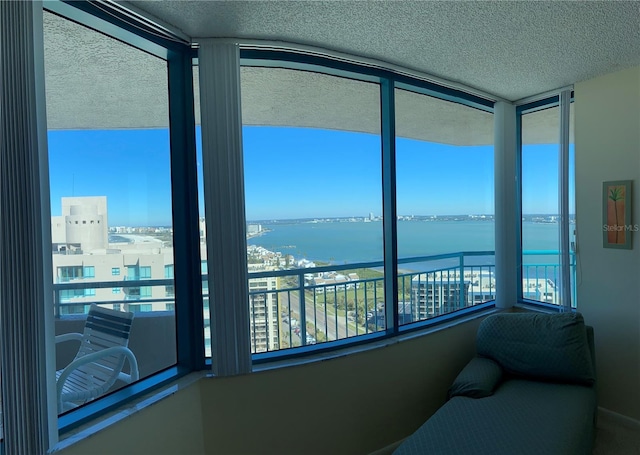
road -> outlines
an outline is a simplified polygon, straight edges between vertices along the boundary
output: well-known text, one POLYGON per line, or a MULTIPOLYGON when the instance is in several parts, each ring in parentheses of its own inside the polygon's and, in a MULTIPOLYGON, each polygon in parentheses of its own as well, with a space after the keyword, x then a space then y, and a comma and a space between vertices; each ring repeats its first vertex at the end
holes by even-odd
MULTIPOLYGON (((337 316, 337 322, 335 314, 330 314, 327 319, 324 309, 324 305, 318 305, 318 308, 314 311, 313 299, 305 299, 305 314, 307 323, 316 324, 317 329, 325 333, 328 341, 339 339, 346 338, 348 333, 351 336, 355 336, 355 330, 347 328, 347 322, 344 316, 337 316)), ((300 299, 296 292, 282 294, 281 303, 281 307, 286 313, 289 309, 293 312, 300 314, 300 299)), ((359 329, 358 331, 359 335, 365 331, 359 329)), ((310 333, 313 337, 315 333, 310 333)))

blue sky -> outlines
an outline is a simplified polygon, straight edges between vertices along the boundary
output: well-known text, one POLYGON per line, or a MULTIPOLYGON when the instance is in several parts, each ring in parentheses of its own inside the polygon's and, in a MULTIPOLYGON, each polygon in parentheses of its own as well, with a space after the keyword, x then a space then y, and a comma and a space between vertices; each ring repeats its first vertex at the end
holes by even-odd
MULTIPOLYGON (((380 139, 377 135, 303 128, 245 127, 243 132, 247 220, 300 218, 380 215, 382 210, 380 139)), ((60 199, 64 196, 107 196, 110 225, 155 226, 172 224, 168 130, 131 130, 93 131, 49 131, 50 179, 52 215, 60 215, 60 199)), ((428 143, 400 138, 397 142, 398 215, 493 214, 493 152, 490 146, 462 147, 428 143)), ((523 159, 523 193, 524 213, 557 213, 557 145, 542 145, 525 147, 523 159)), ((202 190, 200 190, 200 206, 202 211, 202 190)), ((200 172, 201 159, 199 150, 198 163, 200 172)))

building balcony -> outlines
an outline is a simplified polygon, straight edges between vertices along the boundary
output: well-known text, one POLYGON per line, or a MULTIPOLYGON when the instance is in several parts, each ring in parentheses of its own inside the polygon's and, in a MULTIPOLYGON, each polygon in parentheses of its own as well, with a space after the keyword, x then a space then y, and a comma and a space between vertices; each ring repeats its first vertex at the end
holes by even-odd
MULTIPOLYGON (((314 349, 330 348, 334 345, 361 341, 363 335, 388 337, 386 320, 388 316, 381 262, 363 263, 249 273, 250 287, 249 298, 251 347, 257 361, 267 353, 269 358, 294 352, 312 345, 314 349), (333 284, 317 284, 304 278, 310 273, 315 276, 329 272, 336 272, 352 278, 339 286, 333 284), (264 281, 267 277, 272 284, 262 288, 255 283, 264 281)), ((54 284, 55 325, 57 334, 82 331, 89 306, 93 303, 120 310, 135 312, 129 347, 138 358, 141 379, 171 366, 176 363, 175 298, 165 290, 173 286, 173 279, 146 279, 121 281, 77 281, 54 284), (131 289, 149 288, 148 296, 137 295, 132 299, 131 289)), ((495 297, 495 265, 493 252, 460 252, 442 255, 401 259, 398 266, 398 319, 399 331, 419 327, 468 309, 490 303, 495 297)), ((530 262, 522 267, 523 298, 540 303, 560 306, 560 267, 555 262, 530 262)), ((205 325, 205 349, 208 357, 211 352, 207 275, 202 275, 205 325)), ((61 368, 71 361, 78 347, 62 344, 57 354, 57 368, 61 368)), ((526 259, 557 256, 557 251, 525 252, 526 259)), ((572 295, 575 295, 575 266, 572 259, 572 295)))

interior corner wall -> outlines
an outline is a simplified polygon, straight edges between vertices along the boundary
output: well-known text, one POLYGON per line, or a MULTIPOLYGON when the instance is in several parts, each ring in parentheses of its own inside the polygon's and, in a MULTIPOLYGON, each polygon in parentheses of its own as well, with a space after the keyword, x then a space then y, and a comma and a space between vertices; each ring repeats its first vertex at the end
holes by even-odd
POLYGON ((323 361, 226 378, 204 378, 201 382, 205 450, 207 454, 249 453, 262 455, 290 453, 319 454, 367 454, 406 437, 414 431, 445 402, 448 387, 461 369, 475 353, 475 335, 481 319, 475 319, 440 331, 380 348, 323 361))
POLYGON ((70 446, 54 453, 62 455, 103 455, 107 454, 130 455, 154 454, 161 455, 204 455, 200 386, 199 381, 178 391, 172 395, 135 413, 108 427, 70 446))
POLYGON ((445 402, 448 387, 462 368, 475 354, 475 336, 482 317, 384 347, 332 359, 238 376, 215 378, 204 378, 166 398, 56 453, 62 455, 131 454, 190 455, 243 453, 264 455, 290 453, 321 454, 367 454, 400 440, 412 433, 445 402))
POLYGON ((632 233, 633 250, 603 248, 602 182, 613 180, 633 180, 632 203, 632 223, 638 226, 640 222, 640 66, 575 84, 575 106, 576 216, 578 261, 577 282, 577 305, 586 322, 594 327, 599 397, 599 406, 640 421, 640 232, 632 233))

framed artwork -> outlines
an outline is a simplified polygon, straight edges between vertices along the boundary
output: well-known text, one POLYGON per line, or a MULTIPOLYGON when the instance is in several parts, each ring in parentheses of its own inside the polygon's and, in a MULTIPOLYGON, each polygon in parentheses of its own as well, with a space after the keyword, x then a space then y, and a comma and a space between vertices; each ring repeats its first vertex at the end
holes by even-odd
POLYGON ((628 249, 632 249, 631 239, 634 228, 631 223, 631 198, 632 192, 631 188, 632 180, 623 180, 621 181, 611 181, 603 182, 603 247, 607 248, 628 249))

